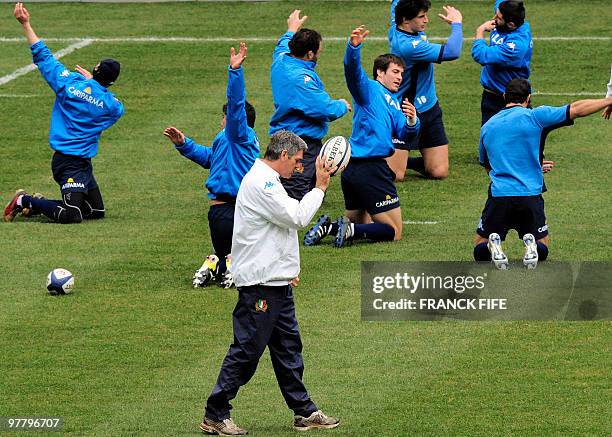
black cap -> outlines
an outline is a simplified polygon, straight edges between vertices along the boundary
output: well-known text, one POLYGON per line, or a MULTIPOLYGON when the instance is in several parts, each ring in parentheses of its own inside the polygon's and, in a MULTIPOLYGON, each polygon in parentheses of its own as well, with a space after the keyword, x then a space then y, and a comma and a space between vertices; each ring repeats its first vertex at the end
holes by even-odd
POLYGON ((113 84, 118 77, 120 72, 120 63, 113 59, 105 59, 100 61, 99 65, 94 68, 93 73, 93 78, 103 86, 109 86, 113 84))

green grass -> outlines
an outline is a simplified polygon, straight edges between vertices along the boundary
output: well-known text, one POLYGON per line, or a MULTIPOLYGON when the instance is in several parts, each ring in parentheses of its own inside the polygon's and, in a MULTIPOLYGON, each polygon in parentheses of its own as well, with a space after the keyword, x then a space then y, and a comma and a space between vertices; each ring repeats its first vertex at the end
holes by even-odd
MULTIPOLYGON (((0 226, 0 307, 0 415, 56 415, 65 418, 65 431, 78 435, 196 435, 201 412, 231 338, 231 314, 236 294, 218 289, 192 290, 189 277, 211 248, 206 215, 208 208, 202 183, 208 172, 180 157, 160 132, 172 123, 206 144, 216 135, 225 95, 229 43, 175 43, 97 42, 62 59, 66 65, 93 65, 102 57, 112 56, 122 61, 122 75, 113 90, 126 106, 126 115, 104 135, 94 169, 108 208, 106 220, 69 227, 25 220, 0 226), (43 285, 47 272, 61 265, 76 274, 76 293, 60 298, 47 296, 43 285)), ((486 197, 487 177, 475 160, 480 118, 479 67, 471 60, 467 41, 460 60, 437 67, 436 80, 451 146, 451 177, 436 183, 412 175, 398 186, 404 219, 440 221, 436 226, 406 225, 401 243, 361 244, 337 252, 327 245, 302 250, 302 283, 296 291, 297 311, 303 337, 307 387, 321 408, 341 418, 344 424, 329 435, 610 435, 610 322, 576 323, 560 322, 360 322, 360 260, 471 260, 473 233, 486 197)), ((366 22, 376 36, 386 35, 388 2, 308 2, 288 3, 30 4, 34 27, 42 38, 152 36, 230 37, 279 37, 289 12, 297 6, 310 16, 309 25, 329 37, 348 35, 353 26, 366 22)), ((546 178, 552 261, 612 260, 610 249, 610 124, 595 115, 549 136, 546 155, 558 165, 546 178)), ((59 191, 50 174, 47 135, 53 94, 34 71, 0 87, 0 94, 29 94, 31 98, 0 97, 0 193, 4 202, 19 187, 53 196, 59 191)), ((535 41, 533 64, 533 88, 543 92, 605 92, 612 52, 610 41, 535 41)), ((535 36, 608 36, 612 11, 606 1, 531 1, 526 3, 535 36)), ((278 389, 267 354, 255 376, 234 401, 236 422, 256 435, 292 435, 291 418, 278 389)), ((265 145, 272 106, 268 71, 274 42, 251 42, 245 68, 248 97, 258 110, 257 132, 265 145)), ((343 42, 327 41, 318 70, 331 96, 349 98, 342 72, 343 42)), ((30 62, 26 43, 0 43, 0 77, 30 62)), ((458 3, 464 14, 466 37, 491 14, 491 1, 458 3)), ((0 4, 0 38, 22 36, 9 4, 0 4)), ((338 216, 344 208, 338 178, 334 180, 322 210, 338 216)), ((374 57, 388 49, 383 41, 366 42, 363 62, 368 70, 374 57)), ((567 96, 534 96, 535 104, 562 104, 574 98, 567 96)), ((350 135, 350 121, 347 117, 331 125, 331 134, 350 135)), ((432 18, 430 35, 447 36, 448 27, 432 18)), ((507 244, 511 256, 518 256, 521 244, 512 237, 507 244)), ((54 51, 71 43, 51 42, 54 51)))

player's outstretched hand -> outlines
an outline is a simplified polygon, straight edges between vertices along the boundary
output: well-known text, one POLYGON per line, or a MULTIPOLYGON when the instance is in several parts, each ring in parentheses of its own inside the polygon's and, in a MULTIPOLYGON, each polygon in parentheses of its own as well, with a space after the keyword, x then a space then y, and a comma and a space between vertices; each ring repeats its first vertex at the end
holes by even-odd
POLYGON ((28 23, 30 19, 30 15, 28 11, 23 4, 24 3, 18 2, 15 6, 14 11, 14 15, 17 20, 22 24, 28 23))
POLYGON ((337 166, 332 167, 333 162, 324 162, 321 156, 317 156, 315 165, 316 171, 316 187, 324 191, 328 188, 330 181, 331 174, 337 170, 337 166))
POLYGON ((543 160, 542 165, 542 171, 543 173, 547 173, 551 171, 554 167, 555 164, 554 161, 547 160, 543 160))
POLYGON ((93 77, 92 73, 86 69, 77 64, 75 67, 75 71, 82 75, 83 76, 87 79, 92 79, 93 77))
POLYGON ((243 62, 247 55, 247 47, 245 43, 241 42, 240 44, 238 54, 233 46, 230 51, 230 66, 232 69, 236 69, 240 68, 243 62))
POLYGON ((361 44, 366 38, 369 34, 369 30, 366 29, 365 25, 361 25, 353 30, 351 33, 350 38, 350 44, 355 47, 361 44))
POLYGON ((170 126, 163 131, 163 135, 170 139, 175 145, 182 146, 185 142, 185 136, 180 130, 173 126, 170 126))
POLYGON ((301 10, 295 9, 289 16, 287 20, 287 31, 296 33, 302 26, 307 19, 309 17, 307 16, 300 17, 301 10))
POLYGON ((610 105, 604 109, 602 113, 602 117, 607 120, 609 120, 612 113, 612 105, 610 105))
POLYGON ((461 12, 457 9, 449 5, 442 7, 446 14, 447 15, 439 14, 438 15, 441 19, 449 24, 456 23, 462 23, 462 16, 461 12))

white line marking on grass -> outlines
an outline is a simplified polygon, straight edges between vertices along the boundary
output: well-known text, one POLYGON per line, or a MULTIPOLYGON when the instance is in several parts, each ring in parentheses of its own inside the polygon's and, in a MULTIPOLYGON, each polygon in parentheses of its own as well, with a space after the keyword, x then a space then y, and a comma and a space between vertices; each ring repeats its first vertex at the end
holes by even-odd
MULTIPOLYGON (((79 49, 87 46, 93 43, 93 39, 84 39, 56 52, 54 55, 56 59, 60 59, 60 58, 73 52, 79 49)), ((12 73, 3 77, 0 77, 0 85, 3 85, 19 77, 37 69, 36 64, 30 64, 26 66, 16 70, 12 73)))
POLYGON ((435 225, 439 223, 438 221, 418 221, 406 220, 408 221, 403 221, 403 224, 422 225, 435 225))
POLYGON ((540 92, 536 91, 533 95, 552 96, 599 96, 604 99, 606 92, 605 94, 605 90, 602 92, 540 92))
MULTIPOLYGON (((238 41, 251 42, 278 42, 279 36, 267 37, 171 37, 151 36, 149 37, 111 37, 89 38, 85 39, 95 42, 106 43, 147 42, 195 42, 199 43, 216 42, 234 42, 238 41)), ((576 37, 550 36, 548 37, 533 37, 533 41, 541 41, 545 42, 554 41, 611 41, 612 37, 608 36, 590 36, 576 37)), ((83 41, 83 38, 45 38, 45 41, 52 42, 66 42, 83 41)), ((348 36, 324 36, 324 41, 335 42, 345 42, 348 40, 348 36)), ((0 37, 0 42, 9 43, 20 43, 25 42, 25 38, 16 38, 0 37)), ((378 41, 387 41, 387 37, 377 36, 370 36, 367 40, 378 41)), ((430 36, 428 40, 435 41, 446 41, 449 37, 430 36)), ((463 38, 464 41, 473 41, 473 37, 463 38)))

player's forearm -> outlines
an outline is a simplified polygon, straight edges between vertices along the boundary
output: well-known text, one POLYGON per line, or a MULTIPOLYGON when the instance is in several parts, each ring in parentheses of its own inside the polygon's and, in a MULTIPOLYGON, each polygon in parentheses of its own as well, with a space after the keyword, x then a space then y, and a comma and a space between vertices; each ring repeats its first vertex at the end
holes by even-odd
POLYGON ((573 119, 590 115, 594 113, 602 110, 608 106, 612 104, 612 98, 606 98, 604 99, 591 99, 581 100, 571 103, 570 108, 570 118, 573 119))
POLYGON ((29 22, 21 24, 24 30, 24 32, 30 46, 34 44, 40 40, 37 35, 36 35, 29 22))

